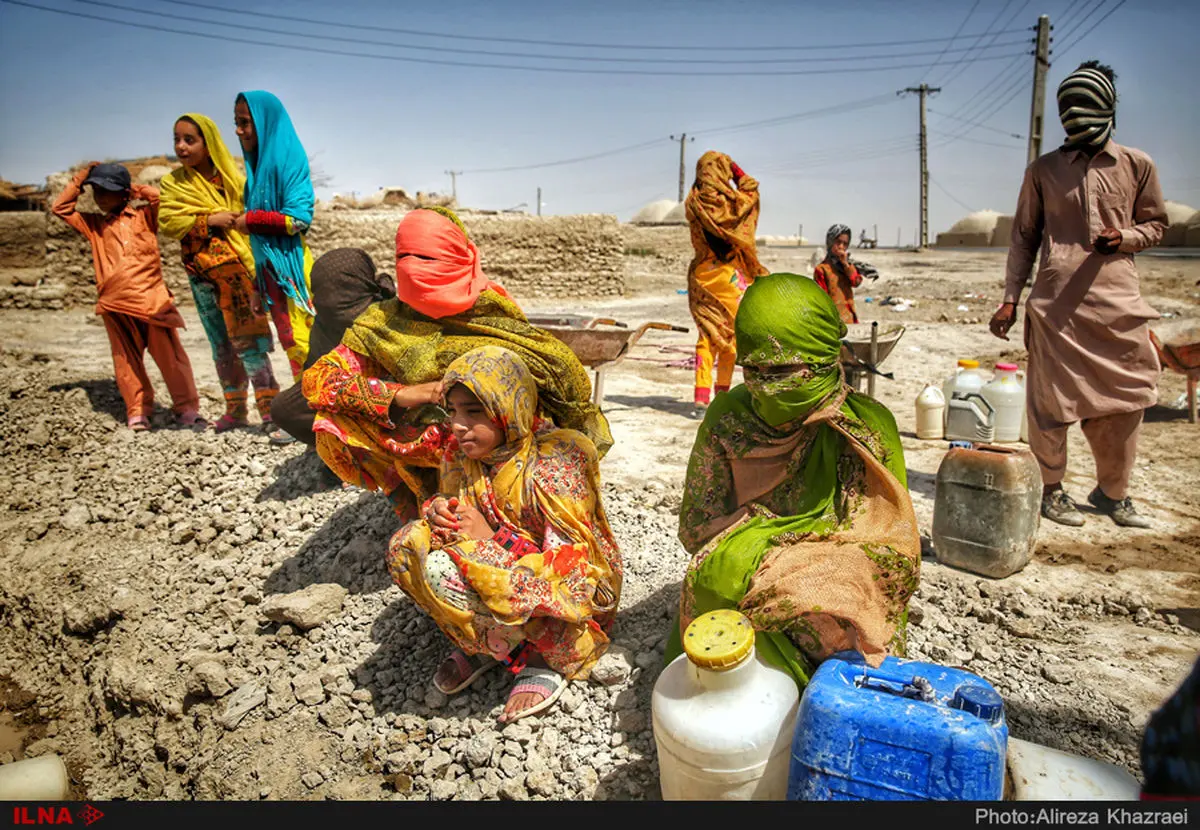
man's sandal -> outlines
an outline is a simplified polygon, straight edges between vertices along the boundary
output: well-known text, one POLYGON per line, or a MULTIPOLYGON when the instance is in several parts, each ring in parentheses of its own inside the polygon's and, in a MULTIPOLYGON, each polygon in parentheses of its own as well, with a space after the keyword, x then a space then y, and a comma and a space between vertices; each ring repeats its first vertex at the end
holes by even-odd
POLYGON ((518 695, 525 694, 541 695, 543 699, 531 707, 522 710, 505 719, 503 711, 499 717, 500 723, 511 723, 545 710, 556 702, 567 686, 567 680, 561 675, 550 668, 525 666, 517 675, 516 682, 509 693, 508 700, 518 695))
POLYGON ((135 431, 148 431, 151 427, 151 423, 149 418, 145 416, 135 416, 128 418, 127 423, 130 430, 135 431))
POLYGON ((433 685, 436 689, 446 695, 453 695, 466 688, 480 676, 500 664, 493 658, 486 654, 468 655, 459 649, 455 649, 446 660, 454 663, 461 681, 452 687, 444 687, 438 684, 435 678, 433 685))

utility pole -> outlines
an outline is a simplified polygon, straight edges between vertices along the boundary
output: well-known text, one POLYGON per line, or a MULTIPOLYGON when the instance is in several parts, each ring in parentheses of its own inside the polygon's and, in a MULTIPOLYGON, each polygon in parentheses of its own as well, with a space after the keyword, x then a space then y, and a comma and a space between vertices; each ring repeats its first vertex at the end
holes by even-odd
POLYGON ((444 172, 450 176, 452 181, 452 197, 456 205, 457 203, 457 198, 456 179, 457 175, 462 175, 462 171, 445 170, 444 172))
POLYGON ((1043 15, 1038 18, 1034 68, 1033 87, 1029 131, 1027 164, 1030 164, 1040 156, 1043 133, 1046 75, 1049 67, 1050 33, 1052 29, 1048 16, 1043 15))
POLYGON ((537 210, 536 212, 537 216, 541 216, 542 200, 542 190, 539 186, 537 189, 537 210))
POLYGON ((677 139, 675 135, 670 136, 671 141, 678 140, 680 144, 679 184, 678 189, 679 196, 678 201, 682 203, 685 197, 686 165, 686 155, 685 146, 687 141, 694 141, 694 137, 689 140, 686 133, 681 133, 677 139))
POLYGON ((919 116, 920 194, 920 210, 919 214, 918 247, 926 247, 928 240, 928 180, 927 157, 926 106, 926 96, 942 91, 940 87, 930 87, 923 82, 920 86, 907 88, 898 92, 897 94, 915 93, 919 95, 919 116))

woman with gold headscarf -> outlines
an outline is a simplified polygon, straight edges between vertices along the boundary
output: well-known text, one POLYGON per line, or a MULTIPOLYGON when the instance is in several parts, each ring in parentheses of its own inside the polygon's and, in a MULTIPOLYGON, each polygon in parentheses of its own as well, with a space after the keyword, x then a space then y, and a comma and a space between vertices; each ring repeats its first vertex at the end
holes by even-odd
POLYGON ((314 429, 319 456, 344 482, 388 494, 399 517, 415 519, 418 506, 436 492, 436 470, 449 437, 443 422, 446 414, 435 406, 441 399, 440 381, 448 366, 466 351, 488 343, 511 349, 522 359, 538 386, 540 414, 560 427, 584 432, 602 456, 613 444, 607 421, 592 401, 589 374, 569 347, 547 332, 531 325, 503 288, 483 275, 478 251, 458 217, 446 208, 424 208, 411 211, 401 222, 396 233, 396 298, 371 305, 347 329, 339 346, 315 362, 303 375, 303 393, 316 414, 314 429))
POLYGON ((538 414, 538 385, 516 352, 494 344, 469 350, 451 363, 442 381, 452 435, 440 466, 437 495, 424 506, 421 519, 410 523, 393 536, 387 561, 390 575, 457 646, 435 674, 434 685, 448 695, 464 689, 482 673, 503 662, 516 677, 500 720, 508 723, 551 706, 569 680, 584 680, 606 649, 621 590, 622 561, 601 503, 597 448, 581 431, 559 428, 538 414))
POLYGON ((694 398, 697 406, 707 406, 714 392, 727 391, 731 385, 735 360, 734 320, 742 294, 755 278, 768 272, 757 260, 755 238, 759 208, 758 182, 747 175, 725 154, 709 150, 699 158, 695 182, 684 204, 695 254, 688 271, 688 294, 690 310, 698 329, 694 398), (713 377, 714 361, 716 366, 716 384, 713 377))
POLYGON ((847 386, 839 358, 846 327, 831 299, 811 279, 779 272, 759 278, 747 291, 736 316, 737 355, 746 382, 716 400, 707 411, 691 453, 680 514, 679 539, 693 556, 684 579, 678 624, 670 633, 667 661, 681 653, 680 634, 695 617, 712 610, 735 608, 748 617, 758 633, 756 644, 764 658, 790 673, 803 689, 814 665, 839 650, 856 650, 877 667, 889 651, 903 656, 907 602, 919 583, 920 537, 907 486, 903 451, 894 418, 885 406, 847 386))
POLYGON ((244 212, 242 198, 244 180, 212 119, 195 112, 177 118, 174 128, 175 153, 183 165, 162 179, 158 219, 160 232, 181 242, 183 261, 203 328, 209 339, 226 402, 226 412, 213 424, 217 432, 248 424, 248 386, 253 382, 257 409, 265 427, 271 424, 270 407, 279 390, 268 355, 273 348, 268 319, 255 282, 255 263, 248 238, 234 228, 235 219, 244 212))

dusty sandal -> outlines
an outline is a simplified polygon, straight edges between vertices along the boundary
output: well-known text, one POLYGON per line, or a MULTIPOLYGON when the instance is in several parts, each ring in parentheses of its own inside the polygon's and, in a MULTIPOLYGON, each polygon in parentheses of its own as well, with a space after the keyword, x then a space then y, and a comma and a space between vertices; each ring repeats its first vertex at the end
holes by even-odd
POLYGON ((496 660, 487 655, 468 655, 456 648, 437 671, 439 675, 446 663, 453 663, 460 681, 454 686, 445 686, 438 683, 436 673, 433 683, 436 689, 446 695, 456 694, 468 686, 481 675, 499 664, 496 660))
POLYGON ((516 682, 509 693, 508 701, 521 694, 533 694, 542 696, 542 700, 532 706, 506 717, 503 711, 497 720, 502 723, 510 723, 545 710, 555 703, 565 689, 568 682, 563 676, 549 668, 527 666, 517 674, 516 682))
POLYGON ((206 419, 197 411, 188 411, 176 415, 175 418, 176 423, 189 428, 202 428, 207 427, 208 423, 206 419))
POLYGON ((214 431, 219 432, 223 432, 234 428, 250 426, 248 420, 244 418, 238 418, 225 413, 217 419, 213 426, 214 431))
POLYGON ((151 427, 151 423, 148 417, 142 416, 135 416, 128 419, 127 423, 129 428, 133 431, 148 431, 151 427))

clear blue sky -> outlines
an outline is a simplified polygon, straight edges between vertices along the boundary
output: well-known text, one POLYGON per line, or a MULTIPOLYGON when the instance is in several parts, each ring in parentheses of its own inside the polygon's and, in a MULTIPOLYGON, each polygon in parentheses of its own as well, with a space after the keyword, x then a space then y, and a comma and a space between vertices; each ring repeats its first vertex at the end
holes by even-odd
POLYGON ((25 6, 0 1, 0 176, 25 184, 89 158, 172 154, 171 127, 178 113, 195 110, 213 116, 236 153, 231 111, 238 90, 261 88, 275 92, 287 106, 305 147, 334 182, 317 196, 354 191, 364 195, 384 185, 449 192, 449 169, 466 171, 458 180, 460 202, 477 208, 535 207, 536 188, 543 187, 544 213, 610 212, 626 220, 644 202, 677 196, 679 144, 668 137, 687 131, 688 184, 701 151, 723 149, 762 182, 761 234, 803 233, 815 242, 833 222, 878 229, 882 244, 913 241, 918 202, 917 98, 895 92, 925 81, 943 90, 929 99, 930 237, 973 208, 1012 212, 1025 161, 1032 69, 1032 28, 1042 13, 1055 24, 1044 152, 1062 142, 1052 90, 1082 60, 1096 56, 1118 72, 1117 141, 1146 150, 1158 163, 1167 198, 1200 204, 1200 118, 1195 85, 1200 73, 1200 2, 1185 0, 1070 0, 920 0, 828 3, 803 0, 556 0, 460 0, 445 4, 358 0, 202 0, 251 15, 162 0, 21 0, 25 6), (650 72, 681 74, 589 74, 441 65, 433 61, 650 72), (648 146, 578 163, 509 172, 474 172, 579 158, 644 143, 648 146), (110 19, 220 36, 216 39, 116 25, 110 19), (845 110, 719 132, 726 128, 847 105, 845 110), (318 25, 260 15, 289 15, 365 28, 318 25), (595 45, 647 47, 719 46, 703 50, 600 48, 595 45), (498 38, 593 44, 583 47, 506 42, 498 38), (404 61, 360 57, 364 53, 417 59, 404 61), (440 33, 454 37, 404 34, 395 29, 440 33), (1112 9, 1112 14, 1074 46, 1074 42, 1112 9), (731 71, 810 74, 732 75, 731 71))

